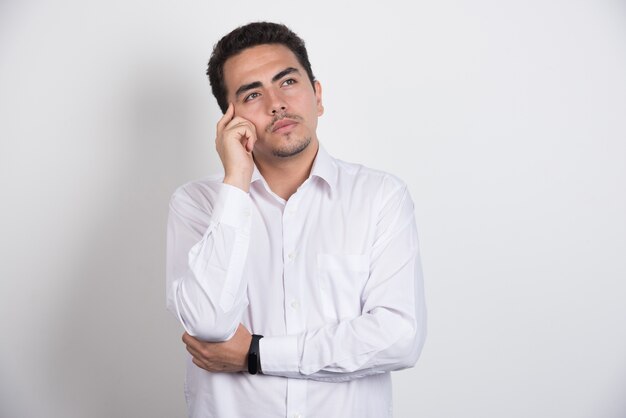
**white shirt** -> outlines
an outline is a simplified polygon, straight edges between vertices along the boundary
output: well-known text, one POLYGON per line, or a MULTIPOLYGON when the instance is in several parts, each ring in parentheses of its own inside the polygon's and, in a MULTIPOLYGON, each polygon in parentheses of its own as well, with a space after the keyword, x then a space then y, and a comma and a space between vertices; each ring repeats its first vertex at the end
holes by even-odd
POLYGON ((175 314, 189 334, 205 341, 223 341, 231 338, 240 322, 252 333, 261 334, 260 351, 262 374, 234 373, 211 373, 197 367, 188 359, 185 392, 190 418, 280 417, 371 418, 392 417, 392 408, 390 371, 412 367, 417 360, 425 338, 426 318, 421 270, 413 203, 404 183, 392 175, 333 158, 320 146, 309 177, 287 201, 274 194, 255 166, 249 192, 222 183, 223 175, 187 183, 177 189, 171 198, 167 245, 167 308, 175 314))

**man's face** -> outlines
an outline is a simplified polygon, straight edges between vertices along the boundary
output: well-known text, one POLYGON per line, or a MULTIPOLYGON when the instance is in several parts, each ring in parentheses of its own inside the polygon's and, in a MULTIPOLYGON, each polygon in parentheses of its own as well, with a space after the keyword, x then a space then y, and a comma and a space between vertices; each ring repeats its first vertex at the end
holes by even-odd
POLYGON ((256 126, 257 140, 254 147, 255 158, 271 159, 277 157, 284 158, 296 155, 308 147, 309 143, 317 141, 316 131, 317 119, 324 112, 321 100, 321 86, 315 81, 316 89, 312 86, 304 68, 300 65, 296 57, 287 47, 277 44, 266 44, 249 48, 230 58, 224 63, 224 75, 228 101, 235 105, 235 115, 248 120, 256 126))

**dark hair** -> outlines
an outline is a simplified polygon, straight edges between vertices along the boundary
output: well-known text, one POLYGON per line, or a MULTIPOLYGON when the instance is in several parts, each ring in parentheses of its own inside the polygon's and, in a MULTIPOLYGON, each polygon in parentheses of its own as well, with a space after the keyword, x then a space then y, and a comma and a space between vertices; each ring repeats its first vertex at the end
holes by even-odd
POLYGON ((293 52, 301 66, 305 69, 311 83, 314 87, 315 80, 308 57, 304 41, 283 24, 267 22, 254 22, 237 28, 220 39, 213 49, 208 65, 207 74, 215 97, 221 110, 224 114, 228 107, 228 103, 223 68, 227 59, 250 47, 266 44, 280 44, 285 46, 293 52))

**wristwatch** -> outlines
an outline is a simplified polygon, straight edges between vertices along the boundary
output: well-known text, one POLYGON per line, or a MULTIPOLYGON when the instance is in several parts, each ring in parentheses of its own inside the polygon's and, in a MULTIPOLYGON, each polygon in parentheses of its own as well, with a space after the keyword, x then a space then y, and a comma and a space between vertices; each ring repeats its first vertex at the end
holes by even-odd
POLYGON ((253 375, 254 375, 261 371, 261 367, 259 347, 259 340, 264 337, 261 335, 253 334, 250 346, 248 353, 248 372, 253 375))

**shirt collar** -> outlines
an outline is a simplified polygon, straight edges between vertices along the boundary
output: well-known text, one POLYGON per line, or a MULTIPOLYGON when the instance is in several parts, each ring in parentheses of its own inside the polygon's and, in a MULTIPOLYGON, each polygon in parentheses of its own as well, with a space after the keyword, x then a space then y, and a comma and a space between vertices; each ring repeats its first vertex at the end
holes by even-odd
POLYGON ((253 183, 260 180, 264 180, 255 163, 254 165, 253 172, 251 180, 251 183, 253 183))
POLYGON ((330 156, 320 142, 319 144, 319 148, 311 170, 311 177, 315 176, 320 178, 326 182, 330 187, 331 190, 336 187, 337 177, 337 167, 334 158, 330 156))
MULTIPOLYGON (((321 143, 318 142, 319 146, 318 151, 312 166, 311 172, 309 177, 318 177, 325 181, 330 186, 331 190, 336 187, 337 177, 337 168, 334 157, 330 156, 321 143)), ((259 180, 264 180, 255 163, 251 181, 251 184, 259 180)))

